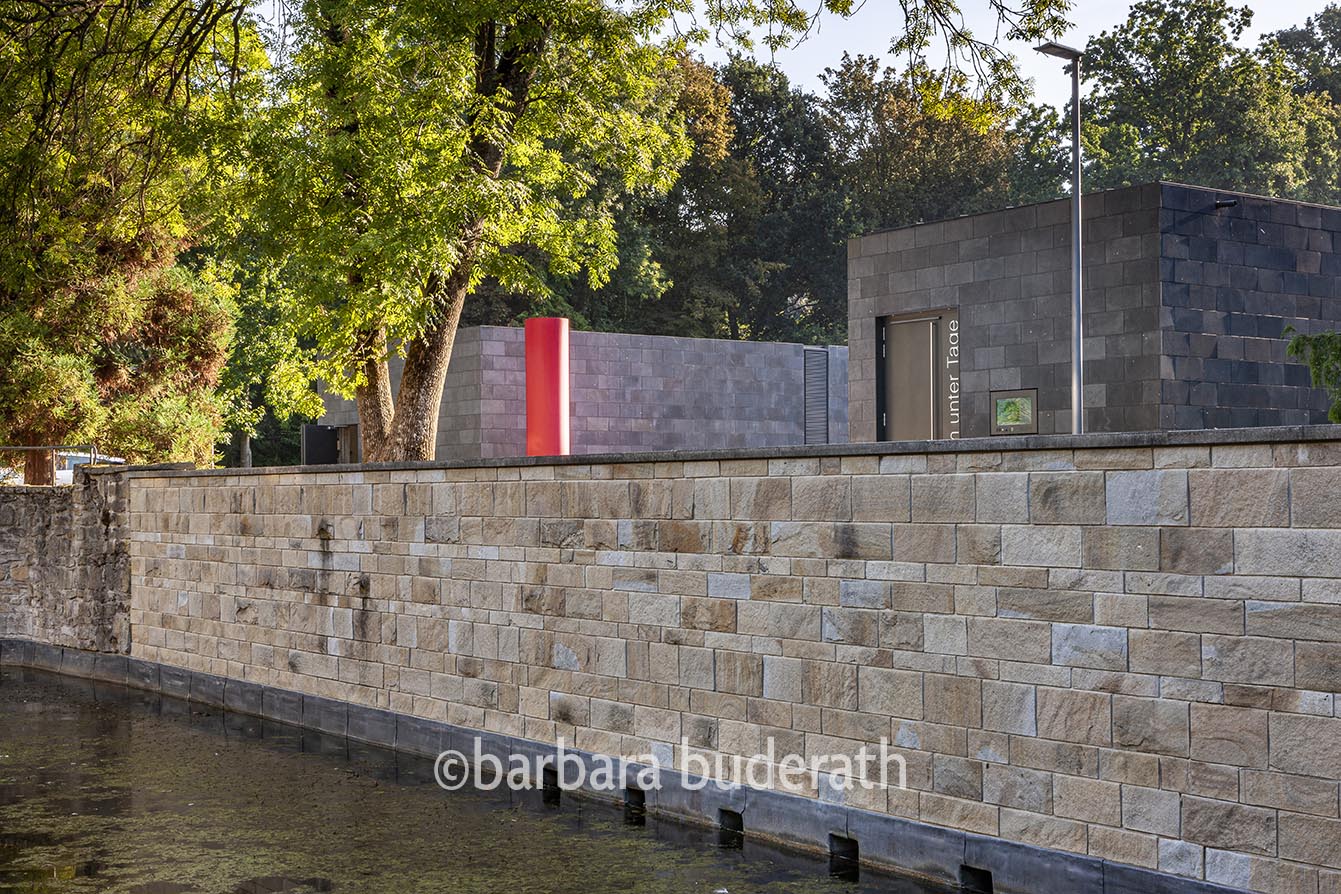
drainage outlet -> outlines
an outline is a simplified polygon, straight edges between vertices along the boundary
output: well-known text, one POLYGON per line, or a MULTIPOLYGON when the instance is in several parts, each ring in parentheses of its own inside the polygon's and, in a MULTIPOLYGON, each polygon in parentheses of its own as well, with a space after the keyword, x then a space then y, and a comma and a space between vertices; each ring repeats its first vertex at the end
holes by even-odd
POLYGON ((626 824, 637 826, 645 825, 646 819, 646 792, 640 789, 630 787, 625 789, 624 812, 624 820, 626 824))
POLYGON ((556 807, 560 805, 562 792, 559 782, 558 774, 555 768, 547 766, 543 768, 542 801, 545 805, 556 807))
POLYGON ((964 894, 994 894, 992 873, 987 870, 962 864, 960 871, 960 885, 964 894))
POLYGON ((742 849, 744 841, 744 825, 742 813, 725 809, 719 809, 719 815, 718 846, 725 849, 742 849))
POLYGON ((859 847, 856 839, 830 834, 829 838, 830 848, 830 876, 843 881, 854 882, 859 881, 859 847))

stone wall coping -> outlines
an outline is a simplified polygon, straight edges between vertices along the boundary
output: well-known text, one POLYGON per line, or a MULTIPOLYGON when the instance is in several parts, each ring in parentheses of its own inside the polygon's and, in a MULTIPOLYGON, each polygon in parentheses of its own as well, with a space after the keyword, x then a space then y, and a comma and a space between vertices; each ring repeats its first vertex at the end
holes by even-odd
POLYGON ((486 468, 599 465, 867 456, 956 454, 1159 447, 1211 446, 1313 442, 1341 442, 1341 424, 1262 427, 1231 429, 1179 430, 987 437, 953 440, 875 442, 759 448, 666 451, 538 457, 511 457, 447 462, 441 461, 197 469, 186 464, 81 468, 83 474, 124 474, 132 478, 314 474, 374 471, 411 471, 486 468))

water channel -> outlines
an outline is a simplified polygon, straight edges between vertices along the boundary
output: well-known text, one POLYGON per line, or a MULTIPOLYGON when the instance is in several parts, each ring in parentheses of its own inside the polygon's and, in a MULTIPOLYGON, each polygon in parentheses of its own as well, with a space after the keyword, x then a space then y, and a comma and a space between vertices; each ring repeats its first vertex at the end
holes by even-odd
POLYGON ((12 668, 0 669, 0 892, 110 892, 114 894, 249 894, 329 892, 384 894, 612 894, 616 892, 701 892, 705 894, 943 894, 943 889, 865 869, 832 874, 829 862, 747 839, 742 844, 718 832, 648 817, 639 826, 616 807, 566 795, 554 806, 536 792, 444 792, 433 783, 431 762, 338 738, 121 687, 12 668))

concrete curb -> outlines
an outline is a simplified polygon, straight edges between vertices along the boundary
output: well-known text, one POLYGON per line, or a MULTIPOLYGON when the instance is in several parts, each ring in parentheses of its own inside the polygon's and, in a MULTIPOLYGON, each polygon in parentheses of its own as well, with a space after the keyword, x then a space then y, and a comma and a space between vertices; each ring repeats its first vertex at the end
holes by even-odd
MULTIPOLYGON (((744 834, 821 855, 832 854, 836 838, 857 841, 861 863, 958 887, 966 870, 990 873, 992 894, 1235 894, 1239 889, 1074 854, 941 827, 775 791, 737 785, 693 787, 681 773, 662 773, 660 790, 645 792, 647 813, 703 825, 718 827, 724 809, 743 818, 744 834)), ((505 764, 513 754, 533 759, 554 754, 556 746, 501 734, 477 731, 450 724, 131 658, 15 639, 0 639, 0 666, 24 667, 127 686, 224 710, 263 718, 421 757, 434 758, 449 748, 471 756, 477 738, 482 754, 494 755, 505 764)), ((575 749, 565 749, 589 767, 601 756, 575 749)), ((619 803, 610 793, 586 789, 578 794, 619 803)), ((624 783, 631 788, 640 766, 630 764, 624 783)))

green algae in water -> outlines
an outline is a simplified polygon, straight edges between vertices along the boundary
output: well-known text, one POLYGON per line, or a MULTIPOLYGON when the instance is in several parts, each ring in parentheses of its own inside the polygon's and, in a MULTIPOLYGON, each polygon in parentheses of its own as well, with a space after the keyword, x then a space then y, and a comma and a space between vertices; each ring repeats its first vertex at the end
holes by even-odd
POLYGON ((617 808, 564 796, 560 809, 545 805, 540 792, 443 792, 432 783, 431 764, 421 760, 248 717, 225 714, 120 688, 8 669, 0 673, 0 893, 103 892, 110 894, 268 894, 274 892, 521 894, 660 892, 819 894, 930 894, 940 890, 908 879, 865 872, 857 884, 829 878, 826 862, 748 843, 743 850, 720 849, 715 833, 648 818, 644 826, 630 828, 617 808))

